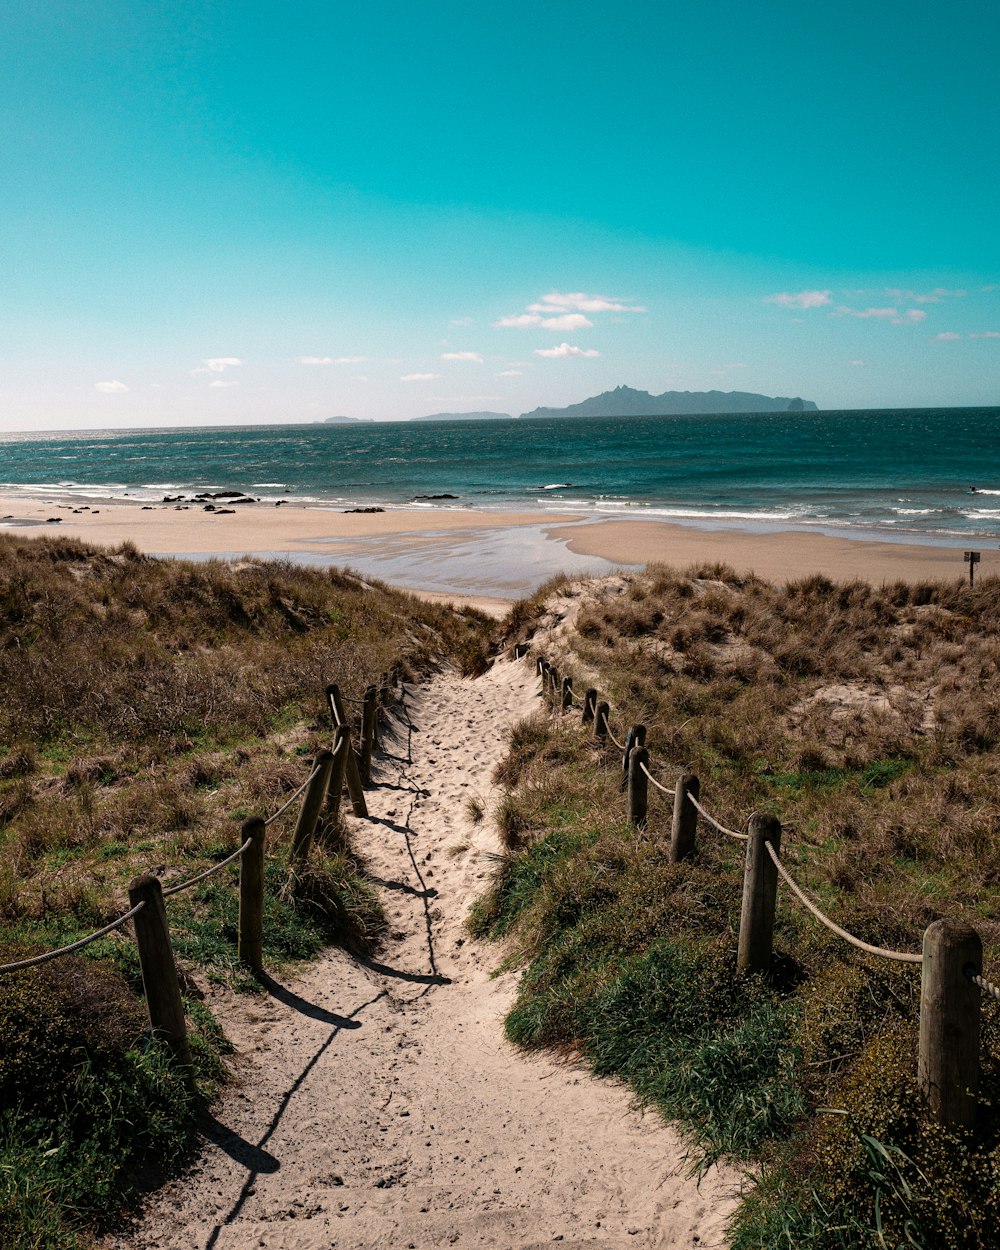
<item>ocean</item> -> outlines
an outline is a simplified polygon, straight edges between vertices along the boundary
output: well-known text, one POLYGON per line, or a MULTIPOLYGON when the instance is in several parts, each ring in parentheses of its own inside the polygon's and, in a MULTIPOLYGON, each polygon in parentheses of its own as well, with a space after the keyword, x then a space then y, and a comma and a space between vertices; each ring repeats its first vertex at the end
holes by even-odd
POLYGON ((113 498, 147 502, 182 493, 240 490, 259 498, 331 507, 495 509, 642 517, 707 528, 734 527, 760 531, 795 528, 949 545, 1000 537, 1000 407, 630 418, 555 418, 478 422, 392 422, 352 425, 295 425, 0 435, 0 489, 65 502, 113 498))

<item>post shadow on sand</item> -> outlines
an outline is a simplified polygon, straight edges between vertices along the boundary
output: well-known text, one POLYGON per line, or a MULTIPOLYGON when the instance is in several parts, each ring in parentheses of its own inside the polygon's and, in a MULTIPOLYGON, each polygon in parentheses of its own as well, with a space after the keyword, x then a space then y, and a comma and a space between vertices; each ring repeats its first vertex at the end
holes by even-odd
POLYGON ((264 970, 256 974, 257 981, 266 989, 270 996, 284 1005, 307 1017, 336 1026, 345 1030, 354 1030, 362 1027, 360 1022, 349 1016, 343 1016, 318 1005, 302 997, 287 987, 278 982, 264 970))
MULTIPOLYGON (((267 1127, 256 1145, 245 1142, 235 1134, 230 1135, 245 1148, 245 1162, 237 1156, 240 1148, 231 1142, 232 1150, 220 1142, 221 1148, 237 1162, 248 1167, 248 1173, 239 1195, 227 1214, 213 1228, 205 1244, 204 1250, 214 1250, 223 1229, 237 1218, 251 1193, 259 1176, 267 1172, 273 1173, 280 1170, 280 1161, 263 1148, 275 1133, 292 1099, 304 1083, 316 1065, 343 1029, 349 1027, 361 1027, 356 1017, 387 995, 388 991, 382 990, 373 998, 361 1004, 346 1017, 335 1017, 338 1021, 281 1099, 267 1127)), ((223 1135, 231 1131, 220 1125, 223 1135)))

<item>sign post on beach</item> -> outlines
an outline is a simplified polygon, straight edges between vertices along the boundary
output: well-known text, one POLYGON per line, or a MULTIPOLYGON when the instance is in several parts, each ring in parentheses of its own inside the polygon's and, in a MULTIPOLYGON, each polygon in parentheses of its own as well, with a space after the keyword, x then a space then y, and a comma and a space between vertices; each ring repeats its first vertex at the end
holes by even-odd
POLYGON ((969 574, 970 588, 974 587, 974 569, 976 564, 980 562, 981 556, 980 552, 976 551, 964 551, 964 561, 969 564, 969 574))

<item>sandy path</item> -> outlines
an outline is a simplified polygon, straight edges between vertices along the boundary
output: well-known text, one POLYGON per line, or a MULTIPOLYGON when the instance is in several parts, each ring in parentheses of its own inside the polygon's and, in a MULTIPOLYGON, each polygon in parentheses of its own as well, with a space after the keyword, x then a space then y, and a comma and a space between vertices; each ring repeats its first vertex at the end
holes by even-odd
POLYGON ((238 1051, 239 1084, 226 1098, 192 1171, 153 1197, 126 1247, 310 1250, 449 1246, 720 1247, 738 1174, 715 1169, 698 1186, 686 1176, 682 1149, 673 1130, 630 1110, 626 1091, 543 1056, 524 1057, 504 1041, 500 1025, 516 984, 513 975, 491 980, 498 953, 468 939, 462 927, 469 904, 483 886, 495 837, 486 825, 473 829, 462 805, 470 793, 491 801, 490 772, 503 753, 505 728, 537 705, 537 684, 527 665, 501 662, 476 682, 445 674, 407 695, 408 717, 388 731, 369 808, 377 821, 357 823, 356 835, 381 886, 393 933, 378 962, 364 966, 335 950, 260 1001, 222 999, 217 1005, 238 1051))

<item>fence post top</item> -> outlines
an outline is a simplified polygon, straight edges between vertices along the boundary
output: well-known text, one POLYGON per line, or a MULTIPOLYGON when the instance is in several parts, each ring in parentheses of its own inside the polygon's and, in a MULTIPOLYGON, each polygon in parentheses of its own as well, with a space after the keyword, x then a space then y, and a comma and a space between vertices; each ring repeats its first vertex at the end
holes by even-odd
POLYGON ((925 956, 931 950, 942 945, 955 946, 966 946, 969 960, 977 959, 981 965, 982 957, 982 940, 977 930, 964 921, 952 918, 941 918, 929 924, 925 931, 923 943, 925 956))
POLYGON ((333 752, 328 748, 325 747, 318 750, 314 758, 314 765, 318 766, 324 764, 329 760, 333 758, 333 752))
POLYGON ((325 690, 326 695, 329 696, 335 692, 339 692, 339 686, 335 683, 330 683, 326 685, 325 690))
POLYGON ((149 873, 143 873, 132 880, 129 886, 129 892, 130 898, 137 895, 162 894, 162 884, 157 877, 149 873))
POLYGON ((777 817, 767 813, 754 812, 750 817, 748 825, 748 832, 751 837, 759 837, 767 839, 773 836, 781 836, 781 824, 777 817))
POLYGON ((251 817, 243 822, 241 826, 241 832, 244 840, 249 837, 255 838, 264 833, 266 826, 262 817, 251 817))
POLYGON ((339 739, 345 737, 350 737, 351 731, 350 726, 346 724, 338 724, 335 728, 335 739, 339 739))
POLYGON ((680 775, 678 779, 678 785, 683 789, 687 791, 693 791, 697 794, 700 790, 700 781, 697 775, 689 771, 685 770, 680 775))

